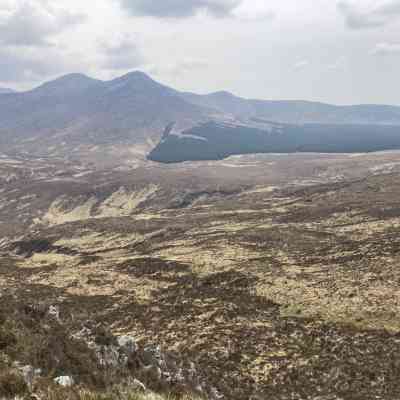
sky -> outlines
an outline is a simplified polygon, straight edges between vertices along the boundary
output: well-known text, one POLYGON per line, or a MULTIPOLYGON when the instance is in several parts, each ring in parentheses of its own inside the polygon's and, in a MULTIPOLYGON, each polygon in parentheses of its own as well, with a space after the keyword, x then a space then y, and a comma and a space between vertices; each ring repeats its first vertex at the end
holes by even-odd
POLYGON ((68 73, 78 72, 100 79, 112 79, 134 70, 141 70, 151 75, 154 79, 177 89, 202 93, 225 90, 246 98, 273 99, 300 99, 341 104, 367 103, 400 105, 400 0, 90 0, 0 0, 0 86, 23 90, 29 89, 43 82, 68 73))

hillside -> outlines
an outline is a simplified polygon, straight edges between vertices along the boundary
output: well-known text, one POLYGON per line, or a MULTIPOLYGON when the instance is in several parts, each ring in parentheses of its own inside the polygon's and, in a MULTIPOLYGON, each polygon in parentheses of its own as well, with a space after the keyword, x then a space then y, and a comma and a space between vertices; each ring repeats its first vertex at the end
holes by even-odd
POLYGON ((254 119, 244 124, 232 124, 213 122, 202 124, 181 133, 174 131, 164 137, 148 156, 150 160, 166 163, 199 160, 218 160, 233 155, 260 153, 293 153, 298 152, 331 153, 353 153, 400 149, 400 125, 343 125, 314 124, 292 125, 267 122, 259 119, 254 124, 254 119))
POLYGON ((182 96, 188 101, 194 104, 213 108, 225 113, 231 114, 241 118, 260 118, 271 121, 292 124, 311 124, 309 123, 321 124, 400 124, 400 107, 396 106, 382 105, 363 105, 341 106, 315 102, 305 101, 279 101, 246 99, 236 96, 231 93, 222 91, 206 95, 199 95, 191 93, 182 93, 182 96))
POLYGON ((29 151, 41 155, 63 156, 77 152, 78 158, 86 151, 90 154, 91 149, 98 145, 106 150, 114 145, 124 150, 124 145, 130 145, 133 152, 144 155, 152 146, 152 140, 158 141, 167 124, 173 121, 183 129, 210 118, 209 111, 184 101, 172 90, 157 83, 144 74, 136 72, 108 82, 98 81, 79 74, 72 74, 47 83, 31 91, 0 97, 0 142, 2 149, 12 149, 18 151, 29 151))
POLYGON ((161 161, 173 161, 207 159, 215 159, 234 154, 281 151, 366 151, 398 148, 396 127, 400 125, 400 107, 367 105, 343 107, 310 102, 246 100, 226 92, 219 92, 208 95, 197 95, 178 91, 155 81, 142 72, 133 72, 110 81, 102 81, 79 74, 71 74, 46 83, 30 91, 6 94, 0 97, 0 144, 2 151, 20 154, 28 152, 32 155, 90 162, 102 165, 116 165, 131 166, 143 162, 149 154, 151 159, 161 161), (271 133, 270 124, 280 126, 281 138, 271 133), (208 139, 201 142, 187 141, 191 135, 208 139), (179 156, 171 155, 171 151, 179 152, 179 156))
POLYGON ((0 94, 8 94, 16 92, 13 90, 8 88, 4 88, 0 87, 0 94))
POLYGON ((266 399, 316 399, 397 400, 400 394, 399 293, 399 176, 399 152, 359 155, 263 155, 232 157, 225 160, 171 165, 151 164, 126 171, 115 168, 101 170, 57 159, 1 157, 0 254, 0 382, 14 382, 24 394, 23 367, 30 366, 35 372, 32 389, 37 394, 56 392, 51 399, 70 398, 53 381, 62 375, 73 378, 72 399, 82 389, 91 400, 99 392, 126 390, 124 378, 135 378, 160 394, 160 382, 167 391, 182 390, 176 379, 161 361, 166 354, 193 384, 199 376, 207 389, 199 397, 235 400, 266 399), (112 369, 104 360, 128 360, 117 339, 129 336, 138 346, 126 368, 112 369), (143 368, 150 360, 161 368, 143 368))

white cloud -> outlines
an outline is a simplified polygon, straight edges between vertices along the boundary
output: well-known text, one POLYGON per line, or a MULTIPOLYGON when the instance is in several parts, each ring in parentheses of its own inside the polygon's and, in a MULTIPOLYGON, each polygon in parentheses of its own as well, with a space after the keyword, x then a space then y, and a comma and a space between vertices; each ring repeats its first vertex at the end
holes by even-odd
POLYGON ((119 0, 122 6, 133 15, 140 16, 148 16, 160 18, 183 18, 193 16, 199 13, 205 13, 217 17, 225 17, 231 15, 234 9, 238 7, 241 4, 242 0, 156 0, 119 0))
POLYGON ((13 46, 41 46, 50 44, 50 39, 56 35, 68 29, 84 22, 85 18, 84 14, 74 13, 62 8, 55 7, 46 1, 32 0, 25 0, 27 1, 17 2, 16 6, 12 8, 8 7, 3 7, 0 17, 0 43, 4 45, 13 46))
POLYGON ((77 69, 84 69, 88 67, 82 55, 70 54, 59 53, 56 48, 50 48, 46 50, 46 57, 34 48, 16 48, 4 47, 0 49, 0 81, 5 82, 12 82, 21 83, 40 80, 45 77, 52 76, 73 71, 77 69))
POLYGON ((166 63, 160 66, 156 65, 150 65, 146 67, 150 74, 154 74, 160 76, 167 75, 173 77, 182 77, 182 75, 189 74, 194 71, 199 70, 205 69, 210 66, 207 61, 199 59, 188 58, 184 58, 174 63, 166 63))
POLYGON ((142 66, 144 62, 143 56, 134 36, 126 35, 119 38, 114 38, 102 44, 101 48, 104 58, 104 62, 102 63, 102 67, 108 70, 127 70, 136 68, 142 66))
POLYGON ((269 0, 99 0, 93 1, 71 0, 0 0, 0 82, 5 86, 26 88, 69 72, 80 72, 103 79, 112 78, 136 68, 155 74, 155 79, 180 89, 203 93, 221 90, 232 91, 244 97, 283 99, 298 98, 339 103, 359 103, 363 102, 400 103, 400 95, 393 84, 397 79, 400 57, 396 57, 400 35, 399 0, 342 0, 338 6, 339 0, 269 0), (165 11, 167 4, 173 5, 165 11))
POLYGON ((345 68, 346 62, 345 58, 344 57, 340 57, 340 58, 333 62, 329 64, 328 65, 328 69, 334 71, 342 70, 345 68))
POLYGON ((374 55, 381 55, 396 54, 400 54, 400 43, 391 43, 383 42, 377 44, 374 49, 371 50, 371 54, 374 55))
POLYGON ((309 66, 310 65, 310 61, 308 60, 301 60, 297 62, 293 66, 295 70, 300 70, 305 68, 309 66))
POLYGON ((361 3, 351 2, 347 0, 343 0, 338 3, 338 9, 344 17, 347 26, 352 29, 371 29, 383 27, 392 22, 400 18, 400 1, 398 0, 382 1, 374 2, 373 5, 369 4, 366 6, 361 3))
POLYGON ((261 21, 272 20, 277 16, 271 7, 271 3, 250 1, 243 0, 241 4, 232 11, 232 15, 240 20, 245 21, 251 22, 256 21, 261 21))

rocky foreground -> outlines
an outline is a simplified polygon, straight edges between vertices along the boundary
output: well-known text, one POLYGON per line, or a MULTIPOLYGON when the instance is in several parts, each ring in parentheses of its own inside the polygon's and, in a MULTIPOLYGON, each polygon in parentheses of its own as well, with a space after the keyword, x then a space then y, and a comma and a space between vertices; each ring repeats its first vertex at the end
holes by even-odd
POLYGON ((202 398, 219 399, 223 397, 216 389, 207 384, 204 375, 198 370, 193 362, 180 360, 178 355, 163 352, 157 344, 139 345, 132 336, 115 336, 105 327, 91 320, 82 321, 82 316, 66 315, 56 306, 43 303, 31 304, 22 304, 12 297, 2 296, 0 310, 0 398, 65 399, 101 399, 122 398, 133 399, 158 398, 155 393, 168 398, 193 398, 200 395, 202 398))

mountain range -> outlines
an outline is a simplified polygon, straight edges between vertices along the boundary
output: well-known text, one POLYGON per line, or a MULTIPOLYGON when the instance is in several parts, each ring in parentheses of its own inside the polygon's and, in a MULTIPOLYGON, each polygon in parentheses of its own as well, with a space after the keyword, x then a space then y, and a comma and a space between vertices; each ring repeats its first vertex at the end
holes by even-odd
POLYGON ((7 88, 4 88, 0 87, 0 94, 6 94, 15 93, 15 91, 11 89, 7 88))
POLYGON ((102 81, 79 74, 70 74, 44 84, 30 91, 13 93, 6 89, 0 89, 0 93, 8 93, 0 96, 0 146, 3 151, 28 152, 42 156, 53 155, 104 160, 104 154, 108 154, 111 162, 120 162, 122 155, 144 159, 148 156, 155 161, 176 161, 219 158, 234 154, 262 152, 325 151, 371 151, 400 147, 400 107, 380 105, 339 106, 305 101, 272 101, 245 99, 226 92, 219 92, 203 95, 179 91, 159 83, 142 72, 137 71, 109 81, 102 81))

